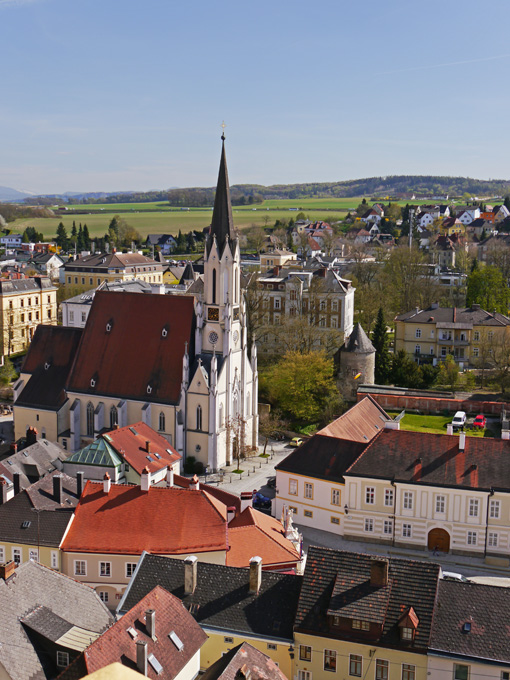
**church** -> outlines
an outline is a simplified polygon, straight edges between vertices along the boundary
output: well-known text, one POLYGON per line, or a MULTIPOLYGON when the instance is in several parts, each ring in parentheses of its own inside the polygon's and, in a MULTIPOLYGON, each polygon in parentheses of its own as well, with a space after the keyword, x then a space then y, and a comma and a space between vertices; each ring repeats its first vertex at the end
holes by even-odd
POLYGON ((256 447, 258 435, 258 383, 256 346, 248 347, 247 318, 240 265, 240 249, 233 223, 224 140, 222 135, 221 158, 211 226, 204 253, 203 295, 149 295, 100 291, 96 293, 85 327, 38 326, 23 365, 20 377, 14 387, 14 419, 16 440, 24 436, 30 426, 46 439, 58 442, 71 452, 79 450, 107 430, 142 421, 164 436, 184 458, 193 457, 214 472, 233 461, 239 453, 256 447))

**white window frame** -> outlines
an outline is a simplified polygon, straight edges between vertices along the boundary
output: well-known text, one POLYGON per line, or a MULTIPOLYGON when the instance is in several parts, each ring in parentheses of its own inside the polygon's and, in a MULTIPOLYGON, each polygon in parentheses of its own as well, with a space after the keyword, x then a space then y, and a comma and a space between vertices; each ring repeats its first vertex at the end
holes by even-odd
POLYGON ((488 547, 492 547, 497 548, 498 546, 499 540, 499 536, 497 532, 488 532, 488 537, 487 541, 488 547))
POLYGON ((468 545, 476 546, 477 544, 477 532, 475 531, 468 531, 467 534, 467 538, 466 540, 468 545))
POLYGON ((478 331, 474 331, 473 334, 473 341, 478 342, 480 339, 480 332, 478 331))
POLYGON ((294 479, 289 479, 289 495, 298 495, 298 480, 294 479))
POLYGON ((100 599, 103 603, 108 603, 109 601, 109 595, 108 591, 104 591, 102 590, 97 592, 100 599))
POLYGON ((22 552, 21 548, 12 547, 12 559, 15 563, 16 565, 20 565, 22 562, 22 552), (18 555, 19 557, 19 561, 15 560, 18 555))
POLYGON ((437 494, 435 498, 435 510, 436 514, 443 514, 445 513, 446 503, 446 496, 441 494, 437 494))
POLYGON ((363 656, 356 654, 349 654, 349 677, 363 677, 363 656), (352 673, 352 663, 356 664, 360 663, 360 673, 352 673))
POLYGON ((110 562, 105 561, 99 563, 99 576, 102 577, 107 578, 111 578, 112 572, 112 563, 110 562))
POLYGON ((364 531, 368 533, 373 533, 374 531, 374 522, 373 518, 365 518, 364 521, 364 531))
POLYGON ((77 576, 86 576, 87 574, 87 562, 84 560, 74 560, 74 575, 77 576), (81 568, 83 565, 83 572, 82 574, 81 568), (79 567, 80 564, 80 569, 79 567))
POLYGON ((403 509, 408 510, 413 510, 414 504, 414 492, 410 491, 404 491, 403 494, 403 509))
POLYGON ((403 523, 402 528, 402 537, 405 538, 412 538, 412 525, 408 523, 403 523))
POLYGON ((58 551, 51 551, 51 558, 50 556, 51 562, 51 568, 54 569, 58 569, 59 563, 58 555, 59 555, 58 551))
POLYGON ((304 487, 304 496, 306 499, 313 500, 313 484, 308 482, 305 482, 304 487))
POLYGON ((392 535, 393 533, 393 520, 389 519, 383 521, 383 534, 386 535, 392 535))
POLYGON ((69 653, 64 651, 58 650, 56 653, 56 664, 58 668, 67 668, 67 666, 69 666, 70 661, 69 657, 69 653))
POLYGON ((498 500, 491 499, 490 503, 489 514, 490 518, 495 519, 499 519, 500 517, 501 502, 498 500))
POLYGON ((0 563, 5 563, 5 548, 2 544, 2 546, 0 546, 0 563))
POLYGON ((366 487, 365 490, 365 503, 370 505, 374 505, 375 503, 375 487, 366 487))
POLYGON ((37 548, 30 548, 29 551, 29 560, 32 561, 39 561, 39 552, 37 548))
POLYGON ((384 498, 384 503, 385 507, 393 507, 394 501, 394 490, 392 489, 385 489, 384 498))
POLYGON ((402 680, 415 680, 416 678, 416 666, 413 664, 402 663, 402 680))
POLYGON ((126 578, 131 578, 136 568, 137 564, 138 563, 134 563, 128 562, 125 565, 125 572, 126 578), (127 572, 131 571, 131 573, 127 572))
POLYGON ((331 504, 339 507, 341 498, 340 489, 333 488, 331 491, 331 504))
POLYGON ((417 328, 415 331, 415 337, 416 339, 420 339, 422 335, 422 333, 421 328, 417 328))
POLYGON ((388 660, 382 659, 376 659, 375 676, 375 680, 388 680, 389 676, 390 664, 388 660), (382 669, 386 671, 383 673, 378 672, 382 669))
POLYGON ((469 517, 478 517, 479 515, 480 504, 479 499, 475 498, 470 498, 469 501, 469 509, 468 511, 469 517))

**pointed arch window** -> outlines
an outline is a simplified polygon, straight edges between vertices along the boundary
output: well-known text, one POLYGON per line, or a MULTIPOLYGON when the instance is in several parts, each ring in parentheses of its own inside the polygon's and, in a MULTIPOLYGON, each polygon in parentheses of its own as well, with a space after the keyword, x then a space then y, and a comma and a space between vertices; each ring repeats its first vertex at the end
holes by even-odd
POLYGON ((87 436, 94 437, 94 406, 90 401, 87 405, 86 414, 86 424, 87 436))
POLYGON ((223 294, 223 300, 224 304, 226 304, 228 300, 229 282, 229 274, 228 269, 225 269, 224 273, 223 294))
POLYGON ((110 428, 113 429, 118 425, 118 411, 116 407, 117 406, 112 406, 110 410, 110 428))
POLYGON ((201 405, 198 405, 196 411, 196 429, 198 430, 202 430, 202 409, 201 405))
POLYGON ((165 429, 166 421, 164 412, 160 412, 159 415, 159 431, 165 431, 165 429))
POLYGON ((219 426, 222 427, 224 426, 224 415, 223 404, 220 404, 219 409, 219 426))
POLYGON ((248 392, 246 399, 246 415, 249 416, 251 415, 251 399, 250 392, 248 392))
POLYGON ((217 278, 217 274, 216 269, 213 269, 212 276, 212 303, 216 305, 216 296, 217 278))

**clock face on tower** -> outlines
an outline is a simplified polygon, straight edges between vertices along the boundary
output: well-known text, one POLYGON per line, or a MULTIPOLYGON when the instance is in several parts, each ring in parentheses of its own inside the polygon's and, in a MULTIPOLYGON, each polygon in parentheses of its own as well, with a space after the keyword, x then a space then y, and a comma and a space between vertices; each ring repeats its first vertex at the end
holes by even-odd
POLYGON ((239 339, 239 334, 237 330, 236 330, 233 335, 233 339, 235 344, 237 344, 239 339))
POLYGON ((210 332, 208 337, 210 344, 214 345, 217 344, 219 337, 217 333, 213 331, 211 332, 210 332))
POLYGON ((219 321, 219 309, 217 308, 209 308, 208 311, 208 320, 215 321, 219 321))

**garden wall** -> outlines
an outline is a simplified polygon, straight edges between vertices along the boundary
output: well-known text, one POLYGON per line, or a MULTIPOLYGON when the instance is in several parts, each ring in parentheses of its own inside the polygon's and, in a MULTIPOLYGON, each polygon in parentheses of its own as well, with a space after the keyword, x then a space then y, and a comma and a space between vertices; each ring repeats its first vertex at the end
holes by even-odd
POLYGON ((451 398, 416 396, 397 394, 364 391, 357 394, 357 401, 361 401, 368 393, 384 410, 401 410, 418 411, 425 414, 440 414, 446 411, 453 414, 457 411, 464 411, 469 414, 474 414, 483 413, 487 415, 500 415, 503 410, 510 410, 510 403, 489 401, 466 400, 451 398))

